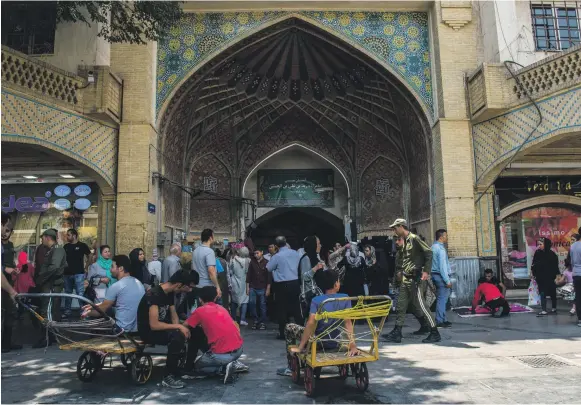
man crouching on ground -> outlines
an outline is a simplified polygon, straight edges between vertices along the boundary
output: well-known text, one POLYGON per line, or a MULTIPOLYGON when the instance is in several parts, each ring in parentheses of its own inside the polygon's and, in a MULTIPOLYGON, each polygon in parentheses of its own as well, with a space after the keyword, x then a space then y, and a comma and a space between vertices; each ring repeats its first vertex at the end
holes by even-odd
POLYGON ((224 384, 231 382, 239 367, 244 367, 247 371, 247 367, 236 361, 243 353, 243 341, 239 329, 226 309, 215 303, 218 295, 215 286, 206 286, 198 290, 198 295, 201 305, 187 319, 186 324, 192 328, 193 342, 189 343, 188 351, 195 354, 199 347, 203 351, 208 348, 195 362, 192 377, 219 375, 224 374, 224 384))

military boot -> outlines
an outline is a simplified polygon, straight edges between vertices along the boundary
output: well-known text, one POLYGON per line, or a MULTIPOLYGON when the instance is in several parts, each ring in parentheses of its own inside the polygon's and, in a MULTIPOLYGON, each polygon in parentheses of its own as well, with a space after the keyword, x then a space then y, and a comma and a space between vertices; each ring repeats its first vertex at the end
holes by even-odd
POLYGON ((438 327, 433 327, 435 328, 432 328, 428 337, 422 340, 423 343, 436 343, 441 341, 441 337, 437 328, 438 327))
POLYGON ((422 318, 417 318, 421 326, 417 331, 413 332, 413 335, 424 335, 430 333, 430 327, 425 317, 420 317, 422 318))
POLYGON ((389 333, 388 334, 384 334, 383 337, 387 340, 385 341, 396 343, 401 343, 402 337, 402 327, 396 325, 393 330, 389 333))

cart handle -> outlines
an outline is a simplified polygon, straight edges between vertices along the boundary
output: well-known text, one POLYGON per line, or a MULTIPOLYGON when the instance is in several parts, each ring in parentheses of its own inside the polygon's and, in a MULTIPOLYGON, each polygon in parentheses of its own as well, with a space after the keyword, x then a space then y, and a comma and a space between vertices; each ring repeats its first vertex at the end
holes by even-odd
POLYGON ((349 301, 360 301, 358 300, 365 301, 378 300, 393 301, 391 297, 387 295, 377 295, 375 296, 367 296, 349 297, 329 298, 320 303, 318 307, 317 312, 319 315, 323 311, 324 305, 330 302, 349 301))
POLYGON ((20 293, 14 298, 24 305, 19 299, 21 297, 27 297, 36 298, 47 297, 51 298, 55 297, 68 298, 76 299, 85 303, 91 306, 95 310, 104 318, 114 319, 101 310, 96 304, 85 297, 73 294, 63 293, 20 293))

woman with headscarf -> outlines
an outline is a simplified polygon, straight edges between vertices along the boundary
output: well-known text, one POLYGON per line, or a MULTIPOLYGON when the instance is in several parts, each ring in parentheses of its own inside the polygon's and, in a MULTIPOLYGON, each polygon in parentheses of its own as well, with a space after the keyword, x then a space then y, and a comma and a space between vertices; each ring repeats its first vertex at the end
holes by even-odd
POLYGON ((375 247, 367 244, 364 248, 366 271, 366 275, 368 276, 370 284, 370 295, 385 295, 389 293, 389 279, 387 269, 381 268, 377 259, 376 254, 375 247))
POLYGON ((146 291, 150 289, 152 284, 152 277, 148 269, 144 251, 140 248, 135 248, 130 252, 129 256, 131 263, 131 267, 130 274, 135 278, 141 281, 144 286, 146 291))
POLYGON ((533 276, 536 280, 541 298, 541 305, 542 309, 537 316, 543 316, 547 315, 547 306, 546 297, 550 296, 552 304, 552 309, 551 313, 556 313, 557 309, 556 294, 556 287, 555 280, 556 276, 560 274, 558 260, 558 256, 551 249, 552 243, 550 239, 546 238, 540 238, 537 243, 537 249, 534 255, 531 269, 533 276))
POLYGON ((28 293, 30 288, 35 286, 34 279, 35 269, 32 263, 28 263, 28 255, 25 251, 21 251, 18 256, 18 262, 16 267, 18 270, 17 274, 13 274, 12 277, 14 281, 14 289, 19 293, 28 293))
POLYGON ((85 288, 92 287, 96 294, 96 302, 103 302, 108 286, 114 283, 117 280, 112 276, 111 271, 112 262, 111 257, 111 248, 107 245, 103 245, 99 247, 98 259, 89 268, 85 283, 85 288))
POLYGON ((308 317, 311 301, 314 296, 322 294, 321 290, 319 289, 314 280, 314 277, 317 271, 325 270, 326 267, 324 262, 320 258, 321 244, 319 238, 315 236, 309 236, 304 241, 304 253, 299 262, 301 289, 300 301, 303 318, 308 317))
POLYGON ((361 257, 357 243, 352 242, 348 251, 342 262, 338 266, 345 265, 345 273, 343 283, 341 287, 341 292, 346 294, 351 297, 360 296, 365 295, 365 291, 364 286, 367 282, 365 261, 363 257, 361 257))
POLYGON ((249 298, 247 289, 246 278, 250 262, 249 255, 249 250, 245 245, 236 249, 236 253, 231 260, 228 269, 230 275, 231 291, 231 314, 233 319, 237 319, 236 315, 239 307, 240 309, 240 320, 239 324, 242 326, 247 326, 246 315, 249 298))

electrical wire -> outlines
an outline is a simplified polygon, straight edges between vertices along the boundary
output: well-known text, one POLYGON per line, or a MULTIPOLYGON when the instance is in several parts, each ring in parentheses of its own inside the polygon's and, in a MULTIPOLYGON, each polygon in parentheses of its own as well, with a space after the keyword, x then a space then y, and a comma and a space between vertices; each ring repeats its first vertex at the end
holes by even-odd
POLYGON ((528 143, 533 135, 541 125, 543 121, 543 116, 540 108, 537 103, 532 97, 528 91, 525 86, 523 86, 518 78, 511 69, 508 65, 511 64, 523 67, 525 66, 513 61, 504 61, 504 65, 509 72, 512 77, 515 81, 517 85, 526 95, 528 99, 533 105, 538 113, 539 119, 537 125, 533 129, 518 147, 511 157, 492 181, 480 195, 475 202, 476 205, 492 186, 508 166, 513 162, 520 152, 526 143, 528 143))

